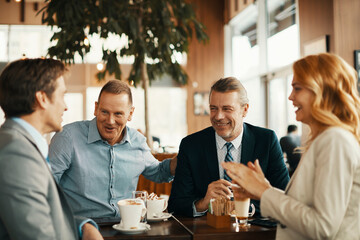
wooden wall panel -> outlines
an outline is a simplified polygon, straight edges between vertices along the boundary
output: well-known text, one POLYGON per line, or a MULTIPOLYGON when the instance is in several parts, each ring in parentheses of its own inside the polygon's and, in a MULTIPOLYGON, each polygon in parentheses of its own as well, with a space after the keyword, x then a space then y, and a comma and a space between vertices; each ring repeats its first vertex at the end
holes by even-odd
POLYGON ((298 0, 299 12, 299 26, 300 36, 301 56, 304 56, 303 47, 304 43, 311 41, 325 35, 330 35, 330 52, 334 51, 333 11, 333 0, 298 0))
POLYGON ((330 52, 338 54, 346 60, 350 65, 354 66, 354 58, 353 53, 355 49, 360 49, 360 33, 359 29, 360 23, 360 17, 359 13, 360 7, 360 0, 319 0, 315 1, 311 0, 298 0, 299 10, 299 21, 301 53, 303 57, 303 47, 305 43, 324 35, 330 35, 330 52))
POLYGON ((18 24, 27 25, 40 25, 41 23, 41 18, 42 14, 40 14, 36 16, 36 13, 46 5, 43 3, 38 3, 38 9, 37 11, 34 9, 35 3, 27 3, 25 2, 24 22, 20 22, 21 17, 20 12, 20 3, 14 2, 15 1, 6 2, 5 0, 1 0, 0 3, 0 24, 9 24, 20 25, 18 24))
POLYGON ((194 38, 191 42, 187 61, 186 70, 189 76, 189 81, 187 87, 188 98, 187 103, 187 118, 188 132, 189 134, 200 130, 210 125, 209 116, 199 116, 194 114, 194 107, 193 94, 196 92, 200 92, 209 91, 212 83, 224 76, 224 25, 223 21, 224 7, 224 1, 192 0, 195 5, 198 18, 207 28, 206 32, 209 36, 210 40, 206 45, 199 44, 194 38))
POLYGON ((225 23, 227 23, 233 18, 247 7, 252 4, 255 3, 255 0, 224 0, 225 7, 224 10, 224 19, 225 23))
POLYGON ((334 0, 334 22, 335 42, 335 46, 334 53, 338 54, 344 58, 350 65, 354 66, 354 58, 353 53, 355 49, 360 49, 360 13, 359 15, 360 7, 360 0, 334 0))

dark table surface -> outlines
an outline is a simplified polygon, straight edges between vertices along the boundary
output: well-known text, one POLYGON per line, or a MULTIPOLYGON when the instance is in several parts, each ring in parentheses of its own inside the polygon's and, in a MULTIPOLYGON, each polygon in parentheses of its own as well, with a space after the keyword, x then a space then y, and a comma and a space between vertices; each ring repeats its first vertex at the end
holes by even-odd
POLYGON ((271 240, 275 239, 276 232, 276 228, 270 228, 251 225, 247 230, 241 229, 236 229, 232 224, 228 227, 224 228, 214 228, 206 224, 206 216, 195 218, 176 217, 172 217, 165 221, 148 223, 151 227, 151 229, 143 233, 132 235, 126 235, 112 228, 114 224, 119 223, 113 221, 109 222, 103 221, 105 220, 98 221, 101 233, 105 239, 155 239, 153 240, 162 239, 183 239, 206 240, 218 240, 237 239, 241 240, 252 239, 271 240))
POLYGON ((137 234, 131 235, 127 235, 120 232, 111 227, 119 222, 107 222, 103 220, 98 222, 100 229, 101 234, 103 235, 104 239, 155 239, 153 240, 162 239, 169 239, 188 240, 192 239, 191 234, 176 220, 171 216, 167 221, 153 222, 148 222, 151 228, 151 229, 145 232, 137 234))
MULTIPOLYGON (((270 228, 262 227, 254 225, 250 225, 250 227, 246 229, 237 228, 232 224, 230 224, 229 227, 223 228, 214 228, 208 225, 206 221, 206 216, 196 218, 189 218, 179 217, 177 218, 180 223, 192 233, 194 240, 218 240, 237 239, 241 240, 246 239, 252 239, 271 240, 275 239, 276 232, 276 228, 270 228)), ((231 223, 235 222, 234 218, 231 223)))

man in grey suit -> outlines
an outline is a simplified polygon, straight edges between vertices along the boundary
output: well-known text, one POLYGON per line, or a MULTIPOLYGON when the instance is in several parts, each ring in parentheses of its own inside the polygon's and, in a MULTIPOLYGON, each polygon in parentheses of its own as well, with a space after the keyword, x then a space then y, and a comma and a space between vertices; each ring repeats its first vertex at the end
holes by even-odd
POLYGON ((4 70, 0 77, 0 105, 5 113, 6 120, 0 129, 0 239, 80 239, 103 239, 96 226, 92 220, 73 216, 72 211, 67 203, 64 195, 54 180, 47 164, 48 145, 42 135, 54 131, 60 131, 63 112, 67 110, 64 100, 66 89, 63 76, 66 71, 64 64, 59 61, 51 59, 25 59, 10 63, 4 70))

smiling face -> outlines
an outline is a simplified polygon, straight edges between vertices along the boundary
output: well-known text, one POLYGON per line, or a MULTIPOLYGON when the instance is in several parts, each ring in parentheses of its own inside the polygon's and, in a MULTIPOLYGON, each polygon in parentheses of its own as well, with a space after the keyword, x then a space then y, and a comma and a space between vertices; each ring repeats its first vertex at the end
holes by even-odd
POLYGON ((217 134, 222 137, 226 141, 231 141, 238 137, 242 131, 243 120, 247 113, 249 105, 245 104, 241 105, 239 98, 239 93, 235 91, 223 92, 212 91, 210 97, 210 117, 211 123, 217 134))
POLYGON ((105 92, 103 92, 100 97, 99 102, 95 102, 95 110, 94 114, 97 118, 97 126, 99 133, 103 140, 106 140, 111 146, 121 141, 124 135, 124 129, 126 126, 127 121, 131 120, 134 109, 129 102, 129 96, 125 93, 116 94, 105 92))
POLYGON ((294 107, 298 108, 295 110, 296 116, 296 120, 304 123, 310 125, 314 124, 315 120, 312 116, 311 111, 311 107, 315 97, 313 92, 306 88, 297 80, 296 76, 294 76, 292 83, 293 90, 292 91, 289 97, 289 100, 293 102, 294 107))

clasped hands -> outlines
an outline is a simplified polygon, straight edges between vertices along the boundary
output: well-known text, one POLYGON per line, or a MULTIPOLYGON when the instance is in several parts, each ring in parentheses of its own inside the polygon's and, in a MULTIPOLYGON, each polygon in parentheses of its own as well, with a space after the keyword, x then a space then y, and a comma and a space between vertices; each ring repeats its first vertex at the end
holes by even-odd
POLYGON ((265 177, 262 171, 258 160, 255 160, 256 163, 248 162, 247 166, 243 164, 236 163, 230 162, 223 162, 222 164, 223 168, 227 171, 227 173, 232 179, 232 183, 223 179, 218 180, 213 182, 209 184, 206 194, 204 198, 199 200, 195 203, 196 209, 199 212, 205 211, 208 207, 211 198, 228 197, 232 194, 230 188, 232 188, 233 192, 235 198, 249 198, 259 200, 264 191, 271 187, 270 183, 268 181, 265 177), (234 186, 235 183, 239 186, 234 186))
MULTIPOLYGON (((255 163, 248 162, 247 166, 241 163, 225 162, 222 163, 222 167, 226 170, 227 174, 232 178, 232 182, 240 186, 241 189, 245 190, 245 194, 250 198, 258 200, 260 199, 264 191, 271 187, 270 183, 265 177, 263 173, 258 160, 255 160, 255 163)), ((234 194, 239 191, 234 192, 234 194)))

